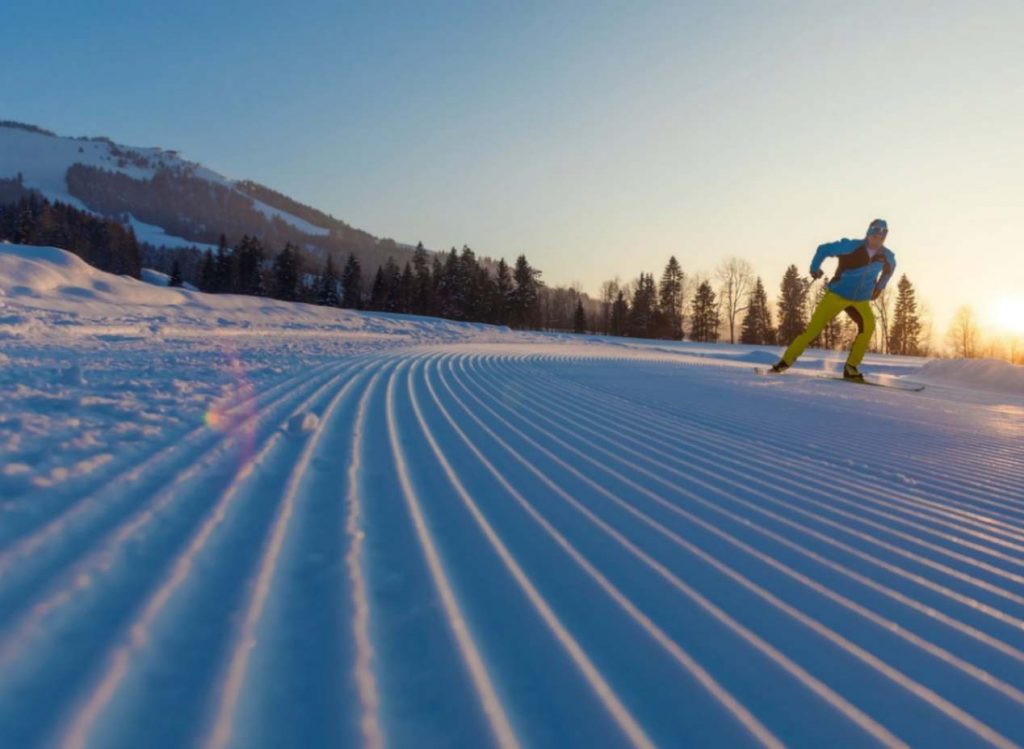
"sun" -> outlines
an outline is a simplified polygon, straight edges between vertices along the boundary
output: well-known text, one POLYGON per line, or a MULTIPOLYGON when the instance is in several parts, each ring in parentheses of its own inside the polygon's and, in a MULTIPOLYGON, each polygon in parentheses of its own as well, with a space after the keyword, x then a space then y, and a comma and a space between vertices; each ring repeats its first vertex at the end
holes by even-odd
POLYGON ((991 326, 1001 332, 1016 335, 1024 335, 1024 295, 993 300, 988 310, 988 316, 991 326))

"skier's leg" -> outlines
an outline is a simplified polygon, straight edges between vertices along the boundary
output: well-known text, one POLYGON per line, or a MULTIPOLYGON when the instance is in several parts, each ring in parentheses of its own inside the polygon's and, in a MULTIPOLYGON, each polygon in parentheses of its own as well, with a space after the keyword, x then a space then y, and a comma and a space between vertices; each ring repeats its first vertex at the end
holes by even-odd
POLYGON ((846 310, 858 325, 859 332, 848 355, 847 364, 856 367, 861 363, 868 349, 875 327, 875 319, 869 300, 852 303, 846 310))
POLYGON ((787 366, 791 366, 807 347, 821 332, 827 323, 849 305, 849 301, 829 291, 822 299, 813 313, 807 329, 793 340, 782 356, 782 360, 787 366))

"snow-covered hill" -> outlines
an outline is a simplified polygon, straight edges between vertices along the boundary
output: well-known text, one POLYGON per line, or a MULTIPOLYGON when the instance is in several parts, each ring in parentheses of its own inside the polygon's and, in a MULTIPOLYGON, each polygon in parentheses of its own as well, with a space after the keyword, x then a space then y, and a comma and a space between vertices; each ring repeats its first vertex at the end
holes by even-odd
MULTIPOLYGON (((121 174, 136 180, 151 180, 160 169, 183 172, 229 189, 234 189, 235 182, 207 168, 181 158, 177 152, 156 148, 144 148, 118 145, 105 138, 69 138, 8 126, 0 126, 0 178, 10 178, 20 174, 25 187, 39 192, 50 200, 65 202, 83 210, 91 209, 69 192, 66 176, 69 168, 79 164, 121 174)), ((255 209, 269 218, 276 216, 310 236, 326 236, 330 230, 255 200, 255 209)), ((164 234, 163 229, 144 224, 133 217, 131 223, 140 240, 167 246, 189 246, 197 243, 164 234)))
POLYGON ((421 318, 364 314, 164 288, 97 272, 59 249, 0 247, 0 746, 120 747, 335 746, 1012 746, 1024 743, 1024 400, 990 366, 875 357, 864 368, 932 382, 923 393, 898 392, 803 375, 839 367, 838 356, 809 353, 795 373, 755 377, 750 363, 772 360, 777 349, 528 334, 421 318), (969 368, 986 371, 978 389, 969 368))
POLYGON ((301 204, 276 191, 247 180, 234 180, 180 156, 177 151, 120 145, 106 138, 65 138, 35 127, 0 121, 0 180, 19 180, 22 188, 93 213, 116 219, 131 227, 140 241, 154 247, 211 249, 223 233, 232 244, 245 235, 261 238, 271 253, 278 251, 288 242, 307 251, 317 261, 331 253, 340 266, 348 252, 355 254, 369 269, 381 264, 391 255, 400 263, 409 258, 414 247, 370 235, 316 209, 301 204))

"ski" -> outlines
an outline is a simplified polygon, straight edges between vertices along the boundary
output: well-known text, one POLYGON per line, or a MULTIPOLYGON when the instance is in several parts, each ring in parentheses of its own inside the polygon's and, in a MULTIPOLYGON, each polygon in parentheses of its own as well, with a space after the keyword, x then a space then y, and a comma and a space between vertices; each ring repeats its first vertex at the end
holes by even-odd
MULTIPOLYGON (((817 373, 801 371, 796 376, 806 377, 817 379, 833 380, 855 385, 862 385, 899 390, 910 392, 922 392, 925 388, 924 384, 896 379, 889 376, 865 375, 865 379, 861 382, 847 379, 840 375, 828 373, 817 373)), ((754 372, 759 375, 776 376, 784 375, 787 373, 777 373, 766 367, 755 367, 754 372)))

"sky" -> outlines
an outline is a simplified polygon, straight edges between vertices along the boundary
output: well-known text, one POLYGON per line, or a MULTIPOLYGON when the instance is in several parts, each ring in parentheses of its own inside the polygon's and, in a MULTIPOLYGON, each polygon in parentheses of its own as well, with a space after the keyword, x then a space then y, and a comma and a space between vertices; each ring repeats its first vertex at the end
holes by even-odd
POLYGON ((254 179, 372 233, 438 249, 468 245, 484 256, 513 258, 523 252, 551 284, 575 284, 595 296, 603 280, 661 271, 672 254, 690 275, 708 274, 731 255, 748 259, 773 294, 790 263, 805 271, 818 243, 861 235, 875 216, 889 220, 889 245, 942 332, 959 305, 972 304, 986 322, 1006 324, 1024 308, 1020 246, 1024 231, 1024 18, 1022 2, 615 2, 324 2, 162 2, 14 0, 0 28, 6 75, 0 91, 0 117, 47 127, 62 135, 105 135, 125 145, 169 147, 230 177, 254 179))

